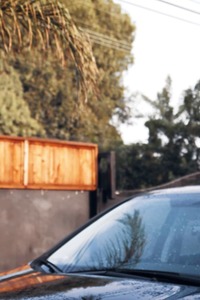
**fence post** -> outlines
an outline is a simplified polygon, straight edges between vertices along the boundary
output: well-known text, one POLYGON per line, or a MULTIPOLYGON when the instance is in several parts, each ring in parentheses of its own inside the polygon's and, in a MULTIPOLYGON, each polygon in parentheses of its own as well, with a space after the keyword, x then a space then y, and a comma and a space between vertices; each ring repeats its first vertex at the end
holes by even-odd
POLYGON ((99 175, 98 186, 101 192, 103 202, 107 202, 108 199, 113 199, 115 198, 116 184, 116 176, 115 157, 115 153, 116 152, 113 151, 109 152, 99 153, 98 163, 99 165, 98 173, 99 175))

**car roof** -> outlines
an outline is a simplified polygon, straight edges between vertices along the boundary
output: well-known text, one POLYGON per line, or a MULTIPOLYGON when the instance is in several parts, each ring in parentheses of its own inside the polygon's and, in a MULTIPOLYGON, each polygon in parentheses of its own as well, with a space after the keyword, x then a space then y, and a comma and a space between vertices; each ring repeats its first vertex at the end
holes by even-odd
POLYGON ((192 186, 187 186, 173 187, 162 189, 153 190, 148 192, 148 193, 153 194, 181 194, 185 194, 200 193, 200 185, 190 185, 192 186))

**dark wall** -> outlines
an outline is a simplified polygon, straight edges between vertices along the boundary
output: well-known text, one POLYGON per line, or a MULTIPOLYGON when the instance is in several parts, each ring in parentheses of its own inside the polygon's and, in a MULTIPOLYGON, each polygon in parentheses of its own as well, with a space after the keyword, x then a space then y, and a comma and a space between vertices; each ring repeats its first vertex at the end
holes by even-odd
POLYGON ((90 216, 90 205, 89 192, 73 191, 54 191, 32 190, 15 190, 1 189, 0 194, 0 272, 18 266, 31 260, 50 248, 63 238, 88 220, 90 216))

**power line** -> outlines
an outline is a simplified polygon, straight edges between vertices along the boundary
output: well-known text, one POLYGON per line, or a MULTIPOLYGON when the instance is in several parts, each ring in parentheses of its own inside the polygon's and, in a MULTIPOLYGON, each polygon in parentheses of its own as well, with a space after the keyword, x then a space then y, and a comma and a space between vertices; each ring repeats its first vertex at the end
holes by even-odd
POLYGON ((182 21, 186 23, 192 24, 193 25, 200 26, 200 23, 198 23, 191 21, 178 17, 165 13, 164 13, 160 11, 149 8, 138 4, 136 4, 132 2, 124 0, 117 0, 117 1, 130 5, 144 9, 155 13, 169 17, 177 20, 182 21))
MULTIPOLYGON (((75 20, 75 23, 80 26, 78 26, 79 30, 85 33, 87 33, 90 38, 91 42, 104 46, 120 51, 124 52, 129 55, 131 51, 132 47, 132 40, 126 41, 117 39, 108 35, 103 34, 96 31, 96 27, 95 30, 91 30, 92 27, 91 24, 88 24, 79 20, 75 20)), ((95 8, 90 4, 80 1, 76 1, 87 6, 93 8, 98 11, 103 12, 113 17, 118 19, 122 19, 120 15, 108 11, 102 10, 104 9, 95 8)), ((109 34, 113 34, 113 31, 109 30, 104 30, 109 34)), ((134 35, 133 38, 134 40, 134 35)))
MULTIPOLYGON (((113 38, 109 36, 90 29, 92 26, 79 20, 78 19, 77 24, 82 24, 79 27, 80 31, 85 32, 88 34, 92 42, 97 44, 111 48, 116 50, 125 52, 126 54, 130 55, 131 49, 131 44, 124 41, 113 38), (85 26, 89 27, 90 28, 86 28, 85 26), (84 27, 82 27, 83 24, 84 27)), ((200 24, 193 22, 167 14, 139 5, 133 3, 128 1, 122 0, 117 0, 119 1, 130 4, 131 5, 138 6, 145 9, 164 15, 173 18, 189 23, 200 26, 200 24)), ((104 12, 110 14, 110 13, 103 10, 100 11, 104 12)), ((92 6, 88 4, 87 6, 92 7, 92 6)), ((166 1, 159 0, 161 1, 162 2, 166 2, 166 1)), ((160 1, 156 0, 154 1, 160 1)), ((80 0, 79 3, 81 3, 80 0)))
MULTIPOLYGON (((132 55, 130 52, 132 48, 130 44, 129 47, 119 44, 117 39, 114 44, 113 40, 110 40, 109 37, 102 35, 101 37, 97 36, 95 32, 93 34, 89 29, 78 27, 78 29, 80 32, 87 33, 91 42, 94 43, 98 44, 104 47, 106 47, 119 51, 123 52, 129 56, 133 56, 132 55)), ((78 41, 81 41, 81 39, 79 35, 75 35, 74 38, 75 39, 78 41)))
POLYGON ((163 0, 152 0, 155 1, 160 2, 165 4, 168 5, 181 9, 185 11, 187 11, 191 13, 198 14, 199 16, 200 12, 195 11, 185 7, 180 6, 170 2, 163 0))
POLYGON ((120 41, 102 34, 96 32, 86 28, 79 27, 79 30, 83 32, 88 34, 92 42, 117 50, 122 51, 130 55, 131 49, 132 49, 131 45, 125 42, 120 41))
MULTIPOLYGON (((111 17, 115 17, 113 18, 123 21, 123 17, 124 15, 120 12, 119 14, 111 12, 101 9, 97 8, 90 4, 82 1, 81 0, 77 0, 76 2, 88 7, 92 8, 96 11, 99 11, 111 16, 111 17)), ((93 26, 91 26, 91 23, 87 23, 82 21, 75 16, 73 16, 73 20, 74 20, 76 24, 81 24, 85 27, 87 27, 94 28, 96 32, 96 28, 93 26)), ((107 33, 112 35, 113 34, 113 30, 109 30, 104 28, 103 31, 107 33)), ((68 9, 70 8, 70 5, 69 4, 68 9)), ((132 42, 132 39, 131 41, 129 40, 128 42, 132 42)), ((72 8, 74 6, 72 5, 71 5, 72 8)), ((132 37, 134 38, 134 34, 132 37)))
MULTIPOLYGON (((103 46, 111 48, 116 50, 125 52, 126 54, 130 55, 131 49, 131 44, 132 43, 121 40, 116 39, 110 36, 100 33, 95 30, 91 30, 92 26, 79 20, 78 19, 77 24, 82 24, 80 27, 79 25, 79 30, 88 34, 92 42, 103 46), (86 28, 85 26, 86 26, 90 28, 86 28), (83 24, 84 26, 84 27, 82 27, 83 24)), ((121 2, 141 8, 156 13, 169 17, 195 25, 200 26, 200 24, 195 22, 190 21, 182 18, 176 17, 172 15, 164 13, 160 11, 156 10, 140 5, 134 3, 126 0, 119 0, 117 1, 121 2)), ((116 14, 111 13, 101 9, 96 9, 98 10, 108 14, 115 17, 116 14)), ((173 4, 163 0, 153 0, 156 1, 162 2, 169 5, 173 4)), ((179 8, 185 9, 187 10, 188 9, 179 6, 177 7, 179 8)), ((94 7, 89 4, 86 5, 89 7, 94 7)), ((83 3, 80 0, 79 3, 83 3)), ((172 5, 176 7, 178 5, 172 5)), ((192 11, 188 10, 191 12, 194 12, 192 11)), ((200 13, 196 12, 198 14, 200 14, 200 13)))
MULTIPOLYGON (((108 30, 103 29, 103 33, 101 33, 97 32, 97 28, 96 27, 91 25, 91 24, 81 21, 75 18, 74 17, 75 24, 79 25, 81 27, 95 29, 92 31, 94 31, 100 34, 104 34, 107 33, 107 35, 109 35, 110 38, 112 36, 114 31, 108 30)), ((133 35, 136 33, 134 33, 131 38, 126 40, 127 41, 123 40, 118 40, 116 37, 115 40, 117 40, 123 43, 132 43, 132 40, 133 42, 135 36, 133 35)))
POLYGON ((110 44, 110 42, 124 48, 125 50, 129 51, 131 50, 131 46, 130 44, 123 41, 118 40, 110 37, 103 34, 97 33, 99 32, 92 31, 89 29, 84 28, 83 30, 89 34, 91 36, 96 38, 97 39, 104 39, 102 40, 109 42, 110 44))
MULTIPOLYGON (((152 9, 138 4, 133 3, 129 1, 123 0, 117 0, 117 1, 131 5, 137 7, 150 11, 155 13, 169 17, 177 20, 180 21, 194 25, 199 26, 200 26, 200 23, 195 22, 187 20, 187 19, 182 18, 178 17, 165 13, 161 12, 162 11, 152 9)), ((189 12, 197 14, 200 14, 200 12, 198 12, 188 9, 184 7, 173 4, 166 1, 158 0, 153 0, 156 1, 160 1, 167 4, 172 5, 178 8, 186 10, 189 12)), ((103 12, 116 18, 121 18, 117 15, 119 14, 109 12, 102 9, 95 8, 95 10, 103 12)), ((93 7, 93 6, 89 4, 84 2, 78 1, 78 2, 88 6, 89 7, 93 7)), ((193 2, 200 4, 200 2, 194 1, 196 0, 187 0, 193 2)))

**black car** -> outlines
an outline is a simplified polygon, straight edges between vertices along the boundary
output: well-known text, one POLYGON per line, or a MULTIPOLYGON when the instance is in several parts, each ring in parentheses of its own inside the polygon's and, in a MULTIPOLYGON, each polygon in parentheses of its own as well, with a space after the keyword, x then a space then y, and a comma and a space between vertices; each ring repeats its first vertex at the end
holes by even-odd
POLYGON ((0 282, 0 299, 33 299, 37 300, 52 299, 118 299, 160 299, 183 299, 187 300, 194 299, 200 299, 200 186, 192 186, 153 191, 142 194, 129 199, 89 221, 87 224, 66 238, 52 249, 28 264, 12 271, 1 273, 0 282))

